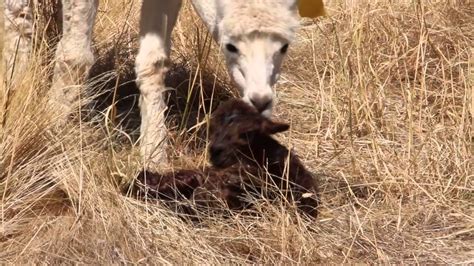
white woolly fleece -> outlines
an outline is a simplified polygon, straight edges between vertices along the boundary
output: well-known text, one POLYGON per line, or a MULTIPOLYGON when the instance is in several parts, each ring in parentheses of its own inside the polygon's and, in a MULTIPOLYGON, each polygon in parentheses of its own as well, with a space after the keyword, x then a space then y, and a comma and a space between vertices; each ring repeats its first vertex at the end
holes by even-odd
POLYGON ((224 1, 223 12, 219 26, 219 36, 221 40, 224 38, 234 38, 256 32, 277 34, 288 40, 293 40, 295 32, 299 25, 298 15, 296 5, 296 1, 280 0, 232 0, 224 1), (288 2, 294 3, 289 4, 288 2))

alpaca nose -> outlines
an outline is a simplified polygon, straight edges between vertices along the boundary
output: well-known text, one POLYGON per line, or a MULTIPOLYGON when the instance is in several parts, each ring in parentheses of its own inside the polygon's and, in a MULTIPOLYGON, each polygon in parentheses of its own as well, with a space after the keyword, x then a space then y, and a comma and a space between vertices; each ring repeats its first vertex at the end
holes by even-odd
POLYGON ((255 108, 261 113, 266 110, 270 109, 272 105, 272 96, 270 95, 266 95, 262 96, 258 95, 259 96, 254 96, 250 97, 250 101, 255 108))

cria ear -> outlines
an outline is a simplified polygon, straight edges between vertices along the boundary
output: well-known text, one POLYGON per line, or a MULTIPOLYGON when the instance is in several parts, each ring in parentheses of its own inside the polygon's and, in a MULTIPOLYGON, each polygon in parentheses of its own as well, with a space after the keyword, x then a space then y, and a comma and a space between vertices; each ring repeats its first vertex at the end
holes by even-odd
POLYGON ((261 132, 261 133, 271 135, 271 134, 275 134, 281 132, 287 131, 289 128, 289 124, 280 122, 275 122, 270 120, 266 120, 262 123, 261 132))

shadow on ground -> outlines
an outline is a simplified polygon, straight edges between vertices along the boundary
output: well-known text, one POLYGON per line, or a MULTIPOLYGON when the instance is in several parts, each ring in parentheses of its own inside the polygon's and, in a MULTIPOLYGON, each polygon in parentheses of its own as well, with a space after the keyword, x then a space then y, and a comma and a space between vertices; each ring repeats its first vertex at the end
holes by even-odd
MULTIPOLYGON (((230 97, 228 84, 218 81, 212 73, 194 71, 187 60, 183 58, 174 62, 169 71, 166 78, 166 86, 170 88, 165 93, 168 105, 166 126, 172 129, 175 138, 187 138, 194 135, 194 147, 200 147, 205 139, 205 124, 197 124, 205 120, 206 115, 216 107, 219 102, 230 97)), ((133 67, 133 62, 122 55, 121 56, 113 47, 99 58, 92 68, 88 78, 88 83, 91 84, 90 88, 96 90, 93 94, 97 95, 85 111, 85 116, 87 120, 99 123, 104 123, 106 117, 114 117, 114 125, 130 136, 134 142, 138 139, 140 126, 139 91, 135 81, 136 77, 133 67)))

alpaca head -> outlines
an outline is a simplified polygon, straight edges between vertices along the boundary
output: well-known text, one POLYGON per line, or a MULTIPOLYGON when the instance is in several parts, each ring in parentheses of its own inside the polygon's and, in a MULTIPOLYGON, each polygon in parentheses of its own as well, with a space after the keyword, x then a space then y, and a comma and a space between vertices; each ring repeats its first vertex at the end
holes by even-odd
POLYGON ((210 151, 211 161, 214 166, 221 168, 228 167, 238 162, 239 158, 246 155, 242 152, 251 149, 257 136, 266 136, 288 130, 289 125, 284 123, 275 122, 259 113, 256 109, 243 101, 238 99, 233 99, 220 105, 213 114, 210 127, 211 134, 210 151))
POLYGON ((254 107, 265 116, 270 117, 275 100, 275 92, 273 87, 279 77, 281 65, 298 26, 297 0, 265 0, 253 1, 218 0, 220 14, 218 18, 218 37, 225 56, 229 74, 240 90, 243 100, 254 107))

